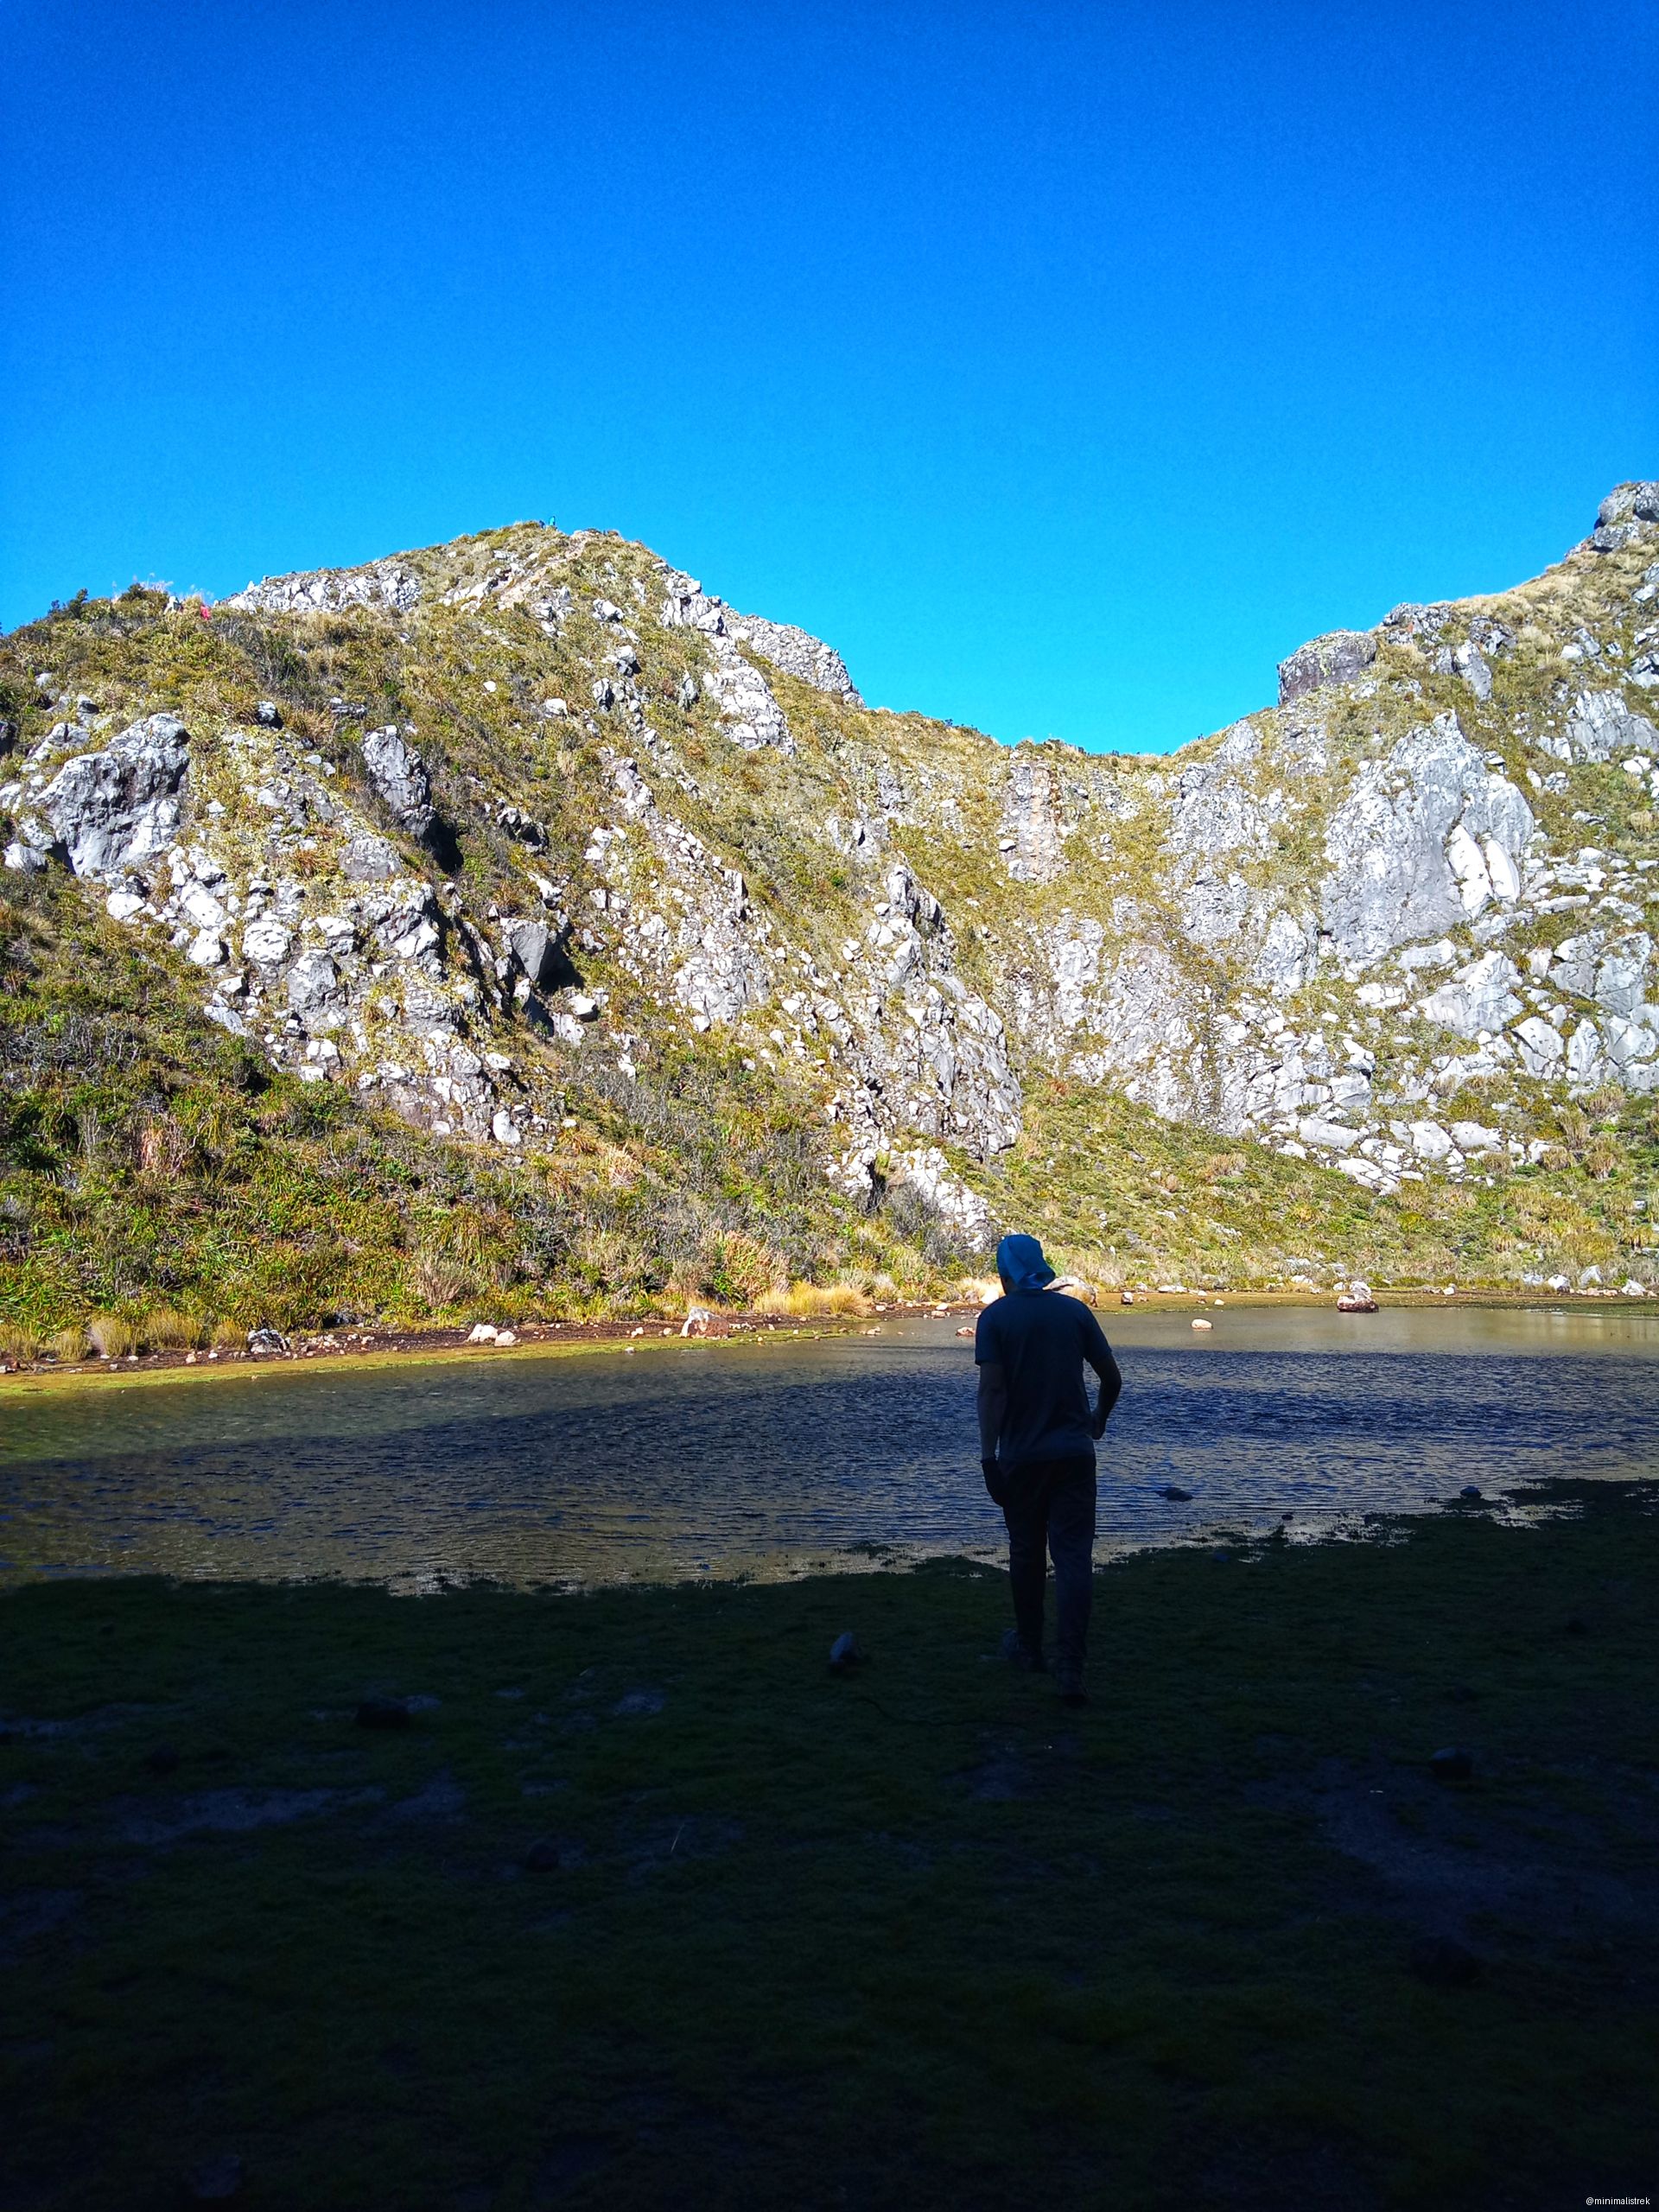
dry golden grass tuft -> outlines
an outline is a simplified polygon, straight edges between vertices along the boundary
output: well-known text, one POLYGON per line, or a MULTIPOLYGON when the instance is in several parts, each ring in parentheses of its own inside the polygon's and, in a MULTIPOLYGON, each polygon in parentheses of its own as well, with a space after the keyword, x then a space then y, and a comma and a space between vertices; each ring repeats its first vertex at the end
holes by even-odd
POLYGON ((102 1357, 111 1360, 128 1357, 137 1350, 138 1336, 131 1323, 119 1316, 102 1314, 92 1317, 86 1332, 93 1350, 102 1357))
POLYGON ((803 1281, 766 1292, 756 1301, 755 1311, 769 1316, 805 1319, 866 1315, 871 1309, 871 1300, 855 1282, 844 1281, 825 1287, 803 1281))
POLYGON ((207 1330, 204 1318, 170 1307, 159 1307, 149 1313, 140 1325, 138 1333, 148 1349, 157 1351, 194 1348, 202 1343, 207 1330))

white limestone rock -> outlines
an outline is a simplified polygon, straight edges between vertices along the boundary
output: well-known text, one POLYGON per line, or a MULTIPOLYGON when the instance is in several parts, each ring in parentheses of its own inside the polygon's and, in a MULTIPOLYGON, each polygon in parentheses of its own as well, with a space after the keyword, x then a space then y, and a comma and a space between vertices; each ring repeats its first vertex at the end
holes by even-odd
POLYGON ((1323 921, 1344 958, 1360 963, 1473 917, 1494 895, 1486 846, 1501 852, 1504 881, 1520 887, 1521 861, 1536 823, 1518 787, 1490 769, 1449 712, 1399 741, 1383 762, 1362 762, 1349 793, 1328 820, 1325 849, 1330 871, 1320 892, 1323 921))
POLYGON ((1524 1011, 1523 1002, 1514 994, 1522 979, 1513 963, 1497 951, 1490 951, 1469 963, 1420 1003, 1419 1011, 1427 1019, 1472 1042, 1482 1032, 1498 1033, 1524 1011))
POLYGON ((1500 1131, 1471 1120, 1452 1122, 1449 1135, 1455 1147, 1468 1156, 1501 1149, 1504 1141, 1500 1131))
POLYGON ((991 1243, 992 1217, 988 1204, 955 1175, 944 1154, 935 1146, 902 1150, 892 1154, 887 1178, 892 1187, 907 1187, 916 1192, 930 1209, 961 1235, 971 1249, 983 1250, 991 1243))
POLYGON ((1318 688, 1352 682, 1376 658, 1377 643, 1375 633, 1337 631, 1306 643, 1279 666, 1279 703, 1285 707, 1318 688))
POLYGON ((1562 940, 1547 972, 1552 988, 1594 1002, 1609 1013, 1625 1017, 1637 1016, 1645 1004, 1648 976, 1654 944, 1646 932, 1636 931, 1609 938, 1604 931, 1593 931, 1562 940))
POLYGON ((1258 855, 1267 851, 1274 829, 1287 810, 1281 791, 1265 801, 1256 797, 1234 771, 1255 759, 1260 743, 1253 727, 1246 721, 1230 732, 1211 760, 1185 770, 1178 779, 1168 842, 1172 853, 1198 855, 1211 864, 1223 855, 1258 855))
POLYGON ((1297 1135, 1304 1145, 1346 1153, 1357 1144, 1363 1133, 1360 1130, 1317 1116, 1308 1116, 1299 1122, 1297 1135))
POLYGON ((413 836, 423 841, 429 836, 435 819, 429 774, 424 760, 394 724, 367 731, 362 741, 363 760, 372 784, 396 819, 413 836))
POLYGON ((1609 690, 1581 692, 1574 698, 1566 722, 1566 746, 1560 756, 1580 761, 1602 763, 1624 753, 1659 753, 1659 730, 1649 718, 1629 706, 1620 693, 1609 690))
POLYGON ((853 684, 841 655, 830 646, 800 628, 733 612, 729 614, 728 628, 734 643, 749 645, 778 668, 847 704, 861 708, 864 702, 853 684))
POLYGON ((1560 1031, 1541 1017, 1535 1014, 1519 1023, 1513 1033, 1526 1071, 1535 1077, 1549 1077, 1560 1071, 1566 1057, 1566 1046, 1560 1031))
POLYGON ((360 570, 310 572, 264 580, 220 602, 223 607, 251 612, 315 613, 360 607, 379 608, 398 614, 408 613, 418 603, 422 589, 416 575, 397 561, 387 561, 360 570))
POLYGON ((285 981, 286 997, 290 1009, 308 1019, 308 1027, 315 1027, 318 1014, 338 1005, 342 979, 332 956, 320 950, 302 953, 288 970, 285 981))
POLYGON ((1015 882, 1042 883, 1053 880, 1064 867, 1066 830, 1055 770, 1052 763, 1024 747, 1016 750, 1008 763, 1004 787, 999 849, 1008 874, 1015 882))
POLYGON ((1314 974, 1318 955, 1318 929, 1313 917, 1282 909, 1274 912, 1258 944, 1249 972, 1249 981, 1278 996, 1287 996, 1302 987, 1314 974))
POLYGON ((539 918, 503 921, 500 926, 507 956, 534 988, 551 987, 569 967, 559 949, 557 933, 539 918))
POLYGON ((158 712, 133 724, 104 751, 76 756, 65 763, 39 795, 39 810, 75 875, 113 881, 156 859, 171 847, 178 836, 189 755, 189 739, 184 723, 175 715, 158 712))
POLYGON ((1610 554, 1651 536, 1651 526, 1659 520, 1659 486, 1652 482, 1632 482, 1617 487, 1602 501, 1598 512, 1596 528, 1586 543, 1595 553, 1610 554))
POLYGON ((249 923, 242 932, 242 948, 244 958, 262 967, 274 967, 285 960, 293 940, 293 931, 275 916, 262 916, 249 923))
POLYGON ((719 708, 726 735, 745 750, 772 749, 791 755, 797 749, 787 720, 760 672, 725 637, 711 639, 718 666, 709 677, 706 689, 719 708))

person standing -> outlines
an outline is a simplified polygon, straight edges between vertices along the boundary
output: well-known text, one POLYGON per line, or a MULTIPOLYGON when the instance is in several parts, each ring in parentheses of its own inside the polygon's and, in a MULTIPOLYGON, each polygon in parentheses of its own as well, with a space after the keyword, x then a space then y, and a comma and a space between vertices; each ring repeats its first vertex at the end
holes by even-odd
POLYGON ((1043 1672, 1046 1550, 1053 1563, 1056 1589, 1058 1681, 1063 1702, 1084 1704, 1087 1633, 1091 1606, 1096 1483, 1094 1447, 1122 1391, 1122 1374, 1095 1315, 1082 1301, 1048 1289, 1055 1279, 1037 1238, 1010 1234, 997 1246, 996 1264, 1004 1294, 981 1312, 976 1332, 982 1469, 988 1492, 1003 1511, 1007 1534, 1015 1628, 1003 1642, 1014 1662, 1043 1672), (1085 1362, 1099 1379, 1098 1400, 1091 1409, 1084 1373, 1085 1362))

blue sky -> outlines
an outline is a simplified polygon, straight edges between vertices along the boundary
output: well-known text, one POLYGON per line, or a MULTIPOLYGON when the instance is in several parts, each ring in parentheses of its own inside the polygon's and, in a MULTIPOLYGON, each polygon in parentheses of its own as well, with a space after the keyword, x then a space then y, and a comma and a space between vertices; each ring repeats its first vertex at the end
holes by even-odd
POLYGON ((1585 532, 1613 481, 1659 473, 1654 27, 1628 5, 1203 6, 504 5, 56 5, 6 6, 0 402, 0 624, 142 575, 220 595, 259 574, 347 563, 531 515, 639 537, 735 603, 829 637, 872 702, 1096 747, 1166 748, 1272 697, 1274 662, 1324 628, 1374 623, 1394 602, 1495 588, 1536 572, 1585 532))

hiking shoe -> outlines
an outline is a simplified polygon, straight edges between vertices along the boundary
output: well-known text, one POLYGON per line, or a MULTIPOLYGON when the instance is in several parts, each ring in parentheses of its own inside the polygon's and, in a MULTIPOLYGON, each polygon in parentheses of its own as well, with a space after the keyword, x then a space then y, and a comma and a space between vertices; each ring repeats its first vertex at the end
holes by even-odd
POLYGON ((1001 1656, 1018 1670, 1041 1673, 1047 1672, 1047 1662, 1040 1652, 1033 1653, 1021 1641, 1017 1630, 1010 1629, 1005 1632, 1001 1643, 1001 1656))
POLYGON ((1059 1678, 1059 1693, 1062 1704, 1070 1707, 1079 1707, 1086 1706, 1089 1700, 1080 1676, 1067 1675, 1059 1678))

